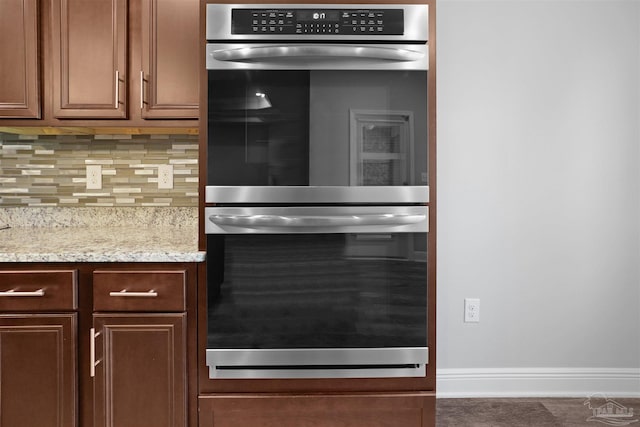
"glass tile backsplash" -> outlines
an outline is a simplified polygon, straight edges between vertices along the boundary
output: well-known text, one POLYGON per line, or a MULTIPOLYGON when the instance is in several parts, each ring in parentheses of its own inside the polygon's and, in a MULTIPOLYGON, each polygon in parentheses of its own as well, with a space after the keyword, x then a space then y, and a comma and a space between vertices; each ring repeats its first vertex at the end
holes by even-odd
POLYGON ((198 136, 188 135, 43 135, 35 136, 0 133, 0 207, 56 206, 63 207, 129 206, 194 207, 198 205, 198 136), (86 165, 102 165, 102 188, 98 190, 86 190, 86 165), (173 164, 174 178, 173 189, 158 189, 158 166, 164 164, 173 164))

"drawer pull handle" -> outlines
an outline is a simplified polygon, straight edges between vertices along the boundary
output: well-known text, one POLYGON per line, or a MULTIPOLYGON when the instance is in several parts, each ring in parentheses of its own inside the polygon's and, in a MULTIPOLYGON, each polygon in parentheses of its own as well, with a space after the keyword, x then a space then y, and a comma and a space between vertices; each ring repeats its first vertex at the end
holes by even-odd
POLYGON ((32 291, 17 291, 13 290, 3 291, 0 292, 0 297, 44 297, 45 293, 44 289, 38 289, 40 290, 32 291))
POLYGON ((156 297, 159 295, 158 294, 155 290, 151 290, 146 292, 129 292, 126 290, 120 290, 122 291, 115 292, 111 292, 108 294, 112 297, 156 297))

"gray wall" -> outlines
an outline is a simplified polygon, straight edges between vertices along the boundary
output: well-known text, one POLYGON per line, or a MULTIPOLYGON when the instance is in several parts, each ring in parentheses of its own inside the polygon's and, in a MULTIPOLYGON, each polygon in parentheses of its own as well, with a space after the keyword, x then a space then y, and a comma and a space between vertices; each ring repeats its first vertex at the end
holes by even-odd
POLYGON ((585 368, 592 369, 617 368, 640 369, 640 208, 639 201, 640 89, 640 3, 633 1, 470 1, 442 0, 437 4, 438 114, 438 366, 441 371, 507 368, 585 368), (481 298, 480 324, 463 324, 463 298, 481 298))

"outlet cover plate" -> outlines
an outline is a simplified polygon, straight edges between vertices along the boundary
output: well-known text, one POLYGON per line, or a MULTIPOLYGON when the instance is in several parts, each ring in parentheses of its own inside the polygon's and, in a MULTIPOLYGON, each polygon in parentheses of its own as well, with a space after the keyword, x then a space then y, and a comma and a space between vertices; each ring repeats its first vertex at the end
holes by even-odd
POLYGON ((480 321, 480 298, 465 298, 464 303, 464 322, 469 323, 476 323, 480 321))
POLYGON ((173 172, 173 164, 166 164, 164 165, 159 165, 158 170, 158 189, 173 189, 173 183, 174 179, 173 172))
POLYGON ((102 165, 86 165, 86 189, 102 189, 102 165))

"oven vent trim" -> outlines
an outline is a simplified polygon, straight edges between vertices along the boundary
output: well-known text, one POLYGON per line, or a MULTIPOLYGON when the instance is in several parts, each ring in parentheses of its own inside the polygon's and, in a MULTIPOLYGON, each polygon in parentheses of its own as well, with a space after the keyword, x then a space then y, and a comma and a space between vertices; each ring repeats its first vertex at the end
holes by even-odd
POLYGON ((332 378, 376 378, 425 377, 429 356, 428 347, 410 347, 412 348, 352 349, 207 349, 206 358, 210 379, 277 379, 332 378))

